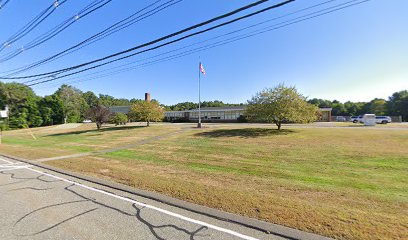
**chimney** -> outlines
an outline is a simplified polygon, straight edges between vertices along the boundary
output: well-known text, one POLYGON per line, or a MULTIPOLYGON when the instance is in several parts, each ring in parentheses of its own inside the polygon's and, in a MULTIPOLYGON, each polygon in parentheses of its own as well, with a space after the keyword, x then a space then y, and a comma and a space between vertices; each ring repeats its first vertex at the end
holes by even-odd
POLYGON ((150 93, 145 93, 145 100, 146 102, 150 102, 151 98, 150 100, 150 93))

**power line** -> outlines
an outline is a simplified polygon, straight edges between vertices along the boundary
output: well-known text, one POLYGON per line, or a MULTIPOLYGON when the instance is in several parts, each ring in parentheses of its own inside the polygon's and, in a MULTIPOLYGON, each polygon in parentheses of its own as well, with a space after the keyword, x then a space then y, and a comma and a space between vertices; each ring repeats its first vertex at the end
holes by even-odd
POLYGON ((129 16, 117 22, 104 30, 97 33, 75 45, 56 54, 47 58, 21 68, 16 69, 6 72, 13 72, 5 76, 7 77, 15 75, 29 70, 35 68, 44 64, 58 59, 62 57, 77 51, 97 41, 99 41, 114 33, 125 28, 129 27, 134 24, 154 15, 184 0, 170 0, 142 14, 142 12, 152 7, 163 0, 156 0, 156 1, 141 9, 129 16))
MULTIPOLYGON (((150 57, 145 59, 146 60, 164 55, 191 47, 197 45, 211 41, 216 39, 234 34, 252 28, 265 24, 269 22, 277 20, 286 17, 302 12, 333 2, 337 1, 339 0, 329 0, 324 2, 308 7, 277 17, 260 22, 234 31, 223 34, 201 41, 173 50, 150 57)), ((353 0, 348 2, 347 2, 318 11, 318 12, 327 10, 347 4, 353 2, 360 1, 358 0, 353 0)), ((114 67, 110 69, 115 69, 121 67, 133 64, 133 62, 114 67)), ((142 60, 138 60, 137 62, 144 61, 142 60)), ((103 72, 107 70, 103 70, 99 72, 103 72)), ((94 74, 95 73, 91 73, 90 75, 94 74)), ((293 20, 297 19, 296 17, 295 19, 291 19, 293 20)))
POLYGON ((73 16, 65 20, 50 30, 36 38, 30 42, 26 44, 22 45, 22 47, 2 56, 1 55, 0 63, 10 60, 28 50, 38 46, 50 40, 68 28, 79 20, 94 12, 103 7, 113 0, 95 0, 89 4, 76 14, 73 16))
POLYGON ((2 2, 4 1, 0 1, 0 10, 4 8, 7 4, 7 2, 8 4, 10 0, 6 0, 3 4, 2 2))
MULTIPOLYGON (((53 79, 46 80, 32 84, 30 85, 34 85, 47 82, 54 81, 58 79, 73 75, 101 67, 108 64, 115 62, 137 55, 167 46, 191 37, 216 29, 253 16, 272 9, 277 8, 294 1, 295 0, 290 0, 260 10, 243 16, 223 23, 217 25, 203 30, 195 32, 179 38, 148 49, 147 49, 116 59, 94 66, 68 74, 61 76, 50 75, 53 79)), ((161 40, 155 40, 155 41, 145 44, 139 46, 132 49, 136 49, 141 48, 152 44, 158 42, 163 41, 161 40)), ((25 82, 26 83, 37 81, 43 79, 51 77, 49 76, 36 79, 25 82)), ((167 36, 175 36, 184 31, 184 30, 175 33, 167 36)), ((64 70, 58 73, 66 72, 70 70, 64 70)), ((103 59, 107 59, 114 55, 109 56, 103 59)), ((169 38, 166 36, 161 39, 169 38)), ((93 62, 98 62, 102 60, 98 60, 93 62)), ((116 53, 116 56, 121 54, 116 53)), ((197 26, 202 24, 198 24, 197 26)))
MULTIPOLYGON (((71 67, 58 70, 46 73, 28 76, 21 77, 7 78, 8 79, 19 79, 39 77, 44 76, 49 77, 61 73, 74 70, 91 64, 99 62, 134 51, 141 48, 157 43, 176 36, 192 30, 209 24, 222 19, 236 14, 243 11, 254 7, 260 4, 267 2, 269 0, 261 0, 240 8, 231 12, 222 15, 192 26, 149 42, 114 54, 98 59, 78 65, 71 67)), ((75 74, 86 71, 112 63, 141 53, 154 50, 170 44, 172 44, 193 36, 201 34, 244 19, 245 19, 272 9, 280 7, 294 1, 295 0, 288 0, 274 5, 240 17, 217 25, 200 31, 195 32, 179 38, 154 47, 116 59, 91 67, 69 74, 60 77, 56 77, 53 79, 46 80, 41 82, 48 82, 57 79, 75 74)))
MULTIPOLYGON (((144 67, 171 60, 207 50, 224 45, 271 31, 280 29, 295 24, 312 19, 335 12, 361 4, 371 0, 353 0, 343 3, 327 8, 304 15, 287 21, 281 22, 277 24, 272 25, 244 34, 223 40, 217 42, 193 49, 187 51, 162 58, 157 60, 151 61, 131 67, 125 68, 105 74, 91 78, 87 79, 82 79, 78 81, 67 82, 70 83, 75 83, 97 79, 114 75, 124 72, 132 70, 137 68, 144 67)), ((323 4, 319 4, 311 7, 294 12, 294 13, 306 10, 323 4)), ((155 58, 168 52, 154 56, 146 59, 155 58)), ((233 31, 234 33, 243 29, 247 29, 248 27, 233 31)), ((169 52, 173 52, 186 47, 183 47, 169 52)), ((218 36, 214 38, 222 36, 228 35, 229 33, 218 36)), ((87 76, 97 74, 95 73, 91 73, 87 76)), ((71 80, 78 78, 82 78, 80 77, 71 78, 71 80)), ((268 20, 261 23, 272 21, 268 20)), ((260 23, 249 26, 259 25, 260 23)), ((324 3, 332 2, 333 1, 328 1, 324 3)), ((294 14, 291 13, 284 16, 294 14)), ((140 60, 136 62, 140 62, 144 60, 140 60)))
POLYGON ((53 4, 52 4, 44 10, 28 23, 14 34, 5 41, 0 48, 0 52, 11 45, 12 44, 25 36, 33 30, 44 21, 59 7, 68 1, 69 0, 63 0, 60 2, 57 0, 55 0, 53 4))

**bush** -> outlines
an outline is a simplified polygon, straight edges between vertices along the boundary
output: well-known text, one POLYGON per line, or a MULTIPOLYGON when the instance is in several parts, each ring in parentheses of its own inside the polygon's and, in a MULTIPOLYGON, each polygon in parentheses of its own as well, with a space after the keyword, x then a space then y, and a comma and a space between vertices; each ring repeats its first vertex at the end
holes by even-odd
POLYGON ((247 123, 248 121, 249 120, 245 117, 247 116, 241 115, 240 115, 237 120, 239 123, 247 123))
POLYGON ((116 125, 126 125, 127 121, 128 123, 128 118, 126 114, 122 113, 117 113, 113 115, 111 119, 111 123, 114 123, 116 125))

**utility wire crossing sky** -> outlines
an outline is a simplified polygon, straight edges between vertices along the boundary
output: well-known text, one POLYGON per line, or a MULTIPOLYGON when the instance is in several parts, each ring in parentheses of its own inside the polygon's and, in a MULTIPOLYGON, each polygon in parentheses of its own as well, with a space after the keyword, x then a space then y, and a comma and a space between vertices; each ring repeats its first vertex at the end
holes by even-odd
POLYGON ((226 102, 244 102, 256 92, 266 87, 271 87, 283 82, 288 85, 295 85, 305 96, 348 101, 368 101, 376 97, 386 98, 394 92, 408 88, 408 49, 407 44, 408 34, 405 30, 408 18, 402 9, 407 9, 408 2, 402 0, 386 1, 379 0, 283 1, 220 1, 210 0, 203 4, 191 0, 143 1, 96 0, 83 1, 59 0, 57 8, 51 0, 39 0, 34 3, 30 2, 9 1, 6 8, 0 8, 0 21, 6 24, 0 28, 0 76, 7 81, 25 82, 41 95, 50 94, 63 83, 70 83, 85 91, 90 90, 119 97, 136 98, 149 91, 161 102, 169 104, 185 101, 197 102, 196 95, 198 84, 195 72, 199 55, 209 73, 202 85, 202 100, 222 100, 226 102), (219 16, 226 20, 199 25, 219 16), (191 32, 193 26, 197 25, 197 32, 191 32))

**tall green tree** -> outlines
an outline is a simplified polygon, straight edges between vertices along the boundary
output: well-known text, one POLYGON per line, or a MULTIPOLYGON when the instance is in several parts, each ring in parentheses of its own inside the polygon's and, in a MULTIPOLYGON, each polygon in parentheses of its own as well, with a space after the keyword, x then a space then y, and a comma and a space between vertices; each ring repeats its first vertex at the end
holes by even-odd
POLYGON ((331 108, 332 106, 332 102, 328 100, 314 98, 309 100, 308 101, 308 102, 320 108, 331 108))
POLYGON ((99 94, 99 102, 101 105, 106 107, 110 107, 115 105, 114 103, 115 99, 114 97, 109 95, 99 94))
POLYGON ((160 106, 159 102, 155 101, 148 102, 146 101, 140 101, 142 102, 137 102, 133 104, 129 113, 129 118, 133 121, 138 121, 147 122, 147 126, 150 126, 150 122, 153 122, 162 121, 164 117, 164 109, 160 106))
POLYGON ((8 105, 10 110, 9 123, 11 128, 18 128, 35 127, 40 126, 43 122, 41 115, 38 108, 38 102, 40 99, 34 92, 31 88, 23 84, 13 82, 9 83, 4 83, 0 82, 0 104, 2 109, 6 105, 8 105))
POLYGON ((46 96, 40 100, 38 104, 39 106, 39 110, 43 119, 43 125, 49 125, 60 124, 64 123, 64 105, 62 101, 59 97, 58 95, 54 94, 53 95, 47 96, 46 96))
POLYGON ((92 92, 90 91, 86 91, 88 92, 83 93, 83 97, 85 101, 90 108, 98 106, 99 102, 99 100, 97 96, 92 92))
POLYGON ((307 102, 305 97, 300 94, 295 87, 287 87, 281 84, 274 88, 268 88, 256 94, 252 99, 248 101, 248 106, 246 110, 246 115, 250 120, 267 122, 276 124, 279 130, 281 130, 282 123, 286 122, 305 123, 309 123, 317 120, 318 108, 314 105, 307 102))
POLYGON ((387 104, 387 111, 389 115, 402 116, 403 120, 404 121, 408 121, 408 90, 403 90, 405 91, 396 92, 391 96, 390 96, 388 101, 387 104))
POLYGON ((353 116, 360 115, 364 114, 363 109, 363 108, 366 103, 362 102, 355 102, 347 101, 349 102, 345 102, 344 105, 345 108, 347 113, 346 116, 353 116))
POLYGON ((345 116, 349 115, 349 114, 346 109, 343 103, 340 102, 336 100, 334 100, 331 105, 332 111, 332 115, 335 116, 345 116))
POLYGON ((84 98, 82 92, 78 89, 72 86, 67 85, 63 84, 56 92, 56 93, 62 101, 64 105, 64 123, 74 123, 79 122, 85 118, 86 111, 89 107, 84 98))
POLYGON ((386 115, 386 107, 387 103, 385 99, 381 99, 377 98, 369 102, 365 108, 366 110, 367 108, 367 113, 371 113, 380 116, 386 115))

